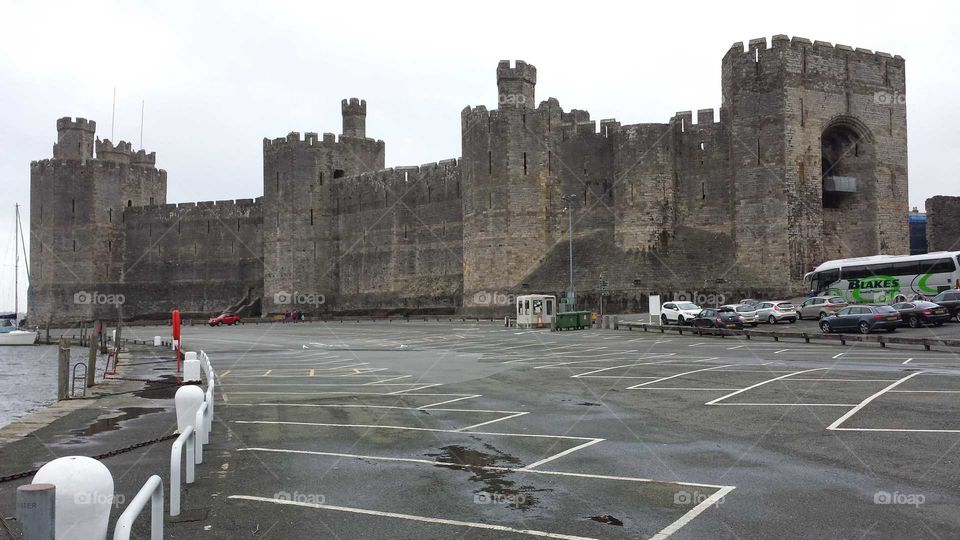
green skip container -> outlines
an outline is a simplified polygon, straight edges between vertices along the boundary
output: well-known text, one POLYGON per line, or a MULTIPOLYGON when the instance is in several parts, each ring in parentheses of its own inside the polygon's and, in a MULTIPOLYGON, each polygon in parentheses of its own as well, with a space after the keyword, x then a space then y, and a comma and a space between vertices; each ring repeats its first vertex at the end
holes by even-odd
POLYGON ((557 313, 555 317, 556 331, 567 330, 579 330, 589 328, 591 325, 592 313, 589 311, 570 311, 572 312, 557 313))

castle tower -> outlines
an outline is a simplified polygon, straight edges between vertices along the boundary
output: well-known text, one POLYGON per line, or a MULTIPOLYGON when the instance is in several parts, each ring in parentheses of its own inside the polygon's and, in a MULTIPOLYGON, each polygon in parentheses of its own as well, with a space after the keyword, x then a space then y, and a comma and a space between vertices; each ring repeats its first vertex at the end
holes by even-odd
POLYGON ((509 60, 501 60, 498 65, 497 72, 498 104, 500 108, 524 108, 533 109, 535 105, 536 67, 528 64, 518 59, 512 68, 509 60))
POLYGON ((74 120, 68 117, 58 119, 57 124, 58 137, 57 142, 53 147, 53 159, 93 159, 93 154, 96 122, 79 117, 74 120))
POLYGON ((557 240, 555 206, 560 205, 557 166, 551 171, 551 153, 556 158, 556 142, 560 132, 561 111, 556 100, 549 100, 533 109, 536 68, 518 60, 513 69, 507 61, 501 61, 497 69, 497 80, 500 97, 500 108, 490 111, 482 106, 464 109, 461 115, 462 141, 462 175, 464 308, 471 311, 484 310, 483 299, 494 293, 511 294, 520 292, 522 279, 541 262, 543 256, 557 240))
POLYGON ((723 59, 723 116, 730 134, 730 161, 735 199, 737 251, 742 260, 753 260, 763 282, 785 290, 796 290, 803 274, 824 260, 876 254, 908 253, 907 198, 905 84, 903 59, 885 53, 776 34, 769 48, 765 38, 751 40, 745 50, 742 42, 735 43, 723 59))
POLYGON ((156 169, 153 165, 131 166, 133 156, 130 143, 120 141, 115 145, 108 140, 95 141, 95 122, 82 119, 61 118, 57 122, 58 140, 53 149, 54 158, 31 162, 31 224, 30 246, 31 274, 30 319, 39 324, 49 321, 74 321, 117 317, 116 306, 95 303, 93 293, 122 294, 125 209, 152 203, 164 204, 166 194, 166 171, 156 169), (97 157, 92 156, 96 147, 97 157))
POLYGON ((342 134, 347 137, 366 138, 365 126, 366 116, 366 102, 357 98, 350 98, 349 100, 343 99, 341 103, 342 119, 342 134))
POLYGON ((365 137, 365 101, 353 98, 341 102, 344 132, 338 140, 333 133, 289 133, 285 138, 263 139, 264 188, 263 195, 264 288, 263 314, 280 313, 296 308, 309 313, 323 312, 335 304, 339 290, 339 271, 340 249, 337 231, 337 211, 339 203, 332 194, 332 186, 339 179, 384 168, 384 142, 365 137), (283 301, 296 295, 313 295, 325 298, 325 305, 292 305, 283 301))

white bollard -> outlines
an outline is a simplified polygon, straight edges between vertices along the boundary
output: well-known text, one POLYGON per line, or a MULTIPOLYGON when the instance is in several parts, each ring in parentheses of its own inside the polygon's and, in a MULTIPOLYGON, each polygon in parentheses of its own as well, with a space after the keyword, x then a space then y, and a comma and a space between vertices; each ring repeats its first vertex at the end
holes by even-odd
POLYGON ((162 337, 160 336, 155 336, 154 339, 154 346, 156 346, 158 347, 162 345, 162 337))
POLYGON ((199 386, 193 385, 184 385, 178 389, 175 395, 175 403, 177 418, 178 430, 180 433, 184 432, 187 426, 194 426, 197 411, 204 400, 205 395, 203 390, 199 386))
POLYGON ((185 359, 183 365, 183 380, 186 382, 201 382, 201 365, 196 352, 184 352, 185 359))
POLYGON ((56 486, 56 505, 55 514, 57 538, 80 538, 94 540, 104 540, 106 537, 114 494, 114 483, 111 472, 100 462, 92 458, 81 456, 71 456, 54 459, 39 469, 31 483, 35 484, 48 483, 56 486))
POLYGON ((173 351, 177 351, 178 349, 179 341, 177 340, 172 340, 171 343, 171 350, 173 351))

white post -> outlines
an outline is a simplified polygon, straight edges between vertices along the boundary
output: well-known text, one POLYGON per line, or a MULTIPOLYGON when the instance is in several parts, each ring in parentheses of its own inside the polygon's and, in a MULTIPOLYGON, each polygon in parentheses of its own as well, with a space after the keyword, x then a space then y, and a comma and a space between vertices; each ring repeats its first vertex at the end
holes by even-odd
POLYGON ((71 456, 54 459, 41 467, 34 477, 32 484, 53 484, 56 488, 56 538, 81 538, 93 540, 104 540, 106 537, 114 494, 114 484, 111 472, 100 461, 84 456, 71 456))
POLYGON ((129 540, 133 523, 145 507, 148 497, 151 502, 151 540, 163 540, 163 513, 164 501, 162 480, 159 476, 153 475, 147 481, 117 520, 114 531, 114 540, 129 540))
POLYGON ((197 356, 197 352, 184 352, 183 373, 183 380, 186 382, 201 382, 201 363, 197 356))
POLYGON ((172 351, 176 351, 178 350, 178 346, 179 340, 172 340, 171 343, 171 349, 172 351))
POLYGON ((160 336, 154 336, 154 346, 158 347, 162 345, 162 337, 160 336))
POLYGON ((195 468, 194 460, 195 454, 195 432, 193 426, 188 426, 174 442, 171 449, 170 468, 170 516, 176 516, 180 514, 180 475, 184 442, 186 442, 186 483, 190 484, 194 482, 195 468))
POLYGON ((175 404, 177 416, 178 431, 183 433, 188 426, 195 426, 196 413, 200 407, 204 400, 204 392, 199 386, 193 385, 186 385, 179 388, 175 395, 175 404))

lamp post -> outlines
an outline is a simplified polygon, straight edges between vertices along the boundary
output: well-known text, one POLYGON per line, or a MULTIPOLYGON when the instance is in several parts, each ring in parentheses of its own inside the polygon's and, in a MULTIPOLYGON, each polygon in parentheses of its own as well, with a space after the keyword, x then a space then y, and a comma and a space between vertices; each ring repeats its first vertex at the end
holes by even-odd
POLYGON ((573 203, 576 198, 575 194, 562 195, 561 199, 566 203, 565 210, 567 211, 569 220, 568 232, 569 242, 569 276, 568 303, 571 309, 575 304, 576 298, 574 284, 573 261, 573 223, 572 219, 573 211, 573 203))

